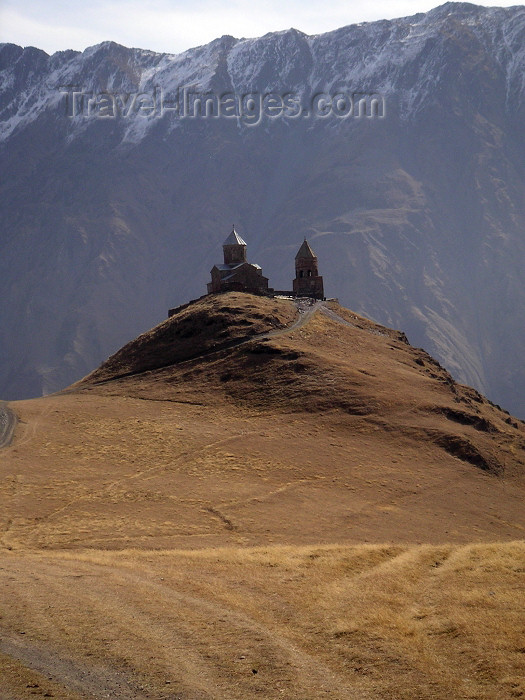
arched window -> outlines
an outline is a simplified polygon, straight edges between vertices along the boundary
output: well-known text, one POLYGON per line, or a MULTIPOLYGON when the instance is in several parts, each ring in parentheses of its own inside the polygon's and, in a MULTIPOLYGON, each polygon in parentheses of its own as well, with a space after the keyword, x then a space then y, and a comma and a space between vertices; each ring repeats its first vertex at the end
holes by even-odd
POLYGON ((312 275, 312 271, 310 270, 308 270, 308 277, 311 277, 312 275))
POLYGON ((303 278, 303 270, 300 270, 299 273, 299 278, 303 278))

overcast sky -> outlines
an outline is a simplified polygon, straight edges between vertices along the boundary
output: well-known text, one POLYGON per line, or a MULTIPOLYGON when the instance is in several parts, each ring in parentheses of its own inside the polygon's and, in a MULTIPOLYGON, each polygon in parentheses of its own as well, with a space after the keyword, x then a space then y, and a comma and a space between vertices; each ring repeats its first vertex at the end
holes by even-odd
MULTIPOLYGON (((252 37, 293 27, 309 34, 321 33, 352 23, 405 16, 428 10, 442 3, 438 0, 323 0, 161 0, 0 0, 0 42, 11 42, 24 46, 33 45, 50 52, 71 48, 79 50, 106 40, 113 40, 129 47, 137 47, 163 52, 178 53, 188 48, 206 43, 219 36, 229 34, 238 37, 252 37)), ((497 2, 477 2, 482 5, 512 6, 520 3, 501 0, 497 2)))

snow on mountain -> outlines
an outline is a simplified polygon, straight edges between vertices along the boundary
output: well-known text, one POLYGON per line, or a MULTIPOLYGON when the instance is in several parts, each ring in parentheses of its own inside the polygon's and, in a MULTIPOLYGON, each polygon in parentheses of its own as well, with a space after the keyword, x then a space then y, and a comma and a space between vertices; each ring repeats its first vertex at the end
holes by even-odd
POLYGON ((212 87, 214 77, 227 77, 226 89, 270 91, 280 87, 310 94, 314 91, 346 88, 374 90, 387 97, 395 95, 403 118, 413 118, 418 106, 431 98, 439 84, 446 81, 446 64, 442 62, 445 43, 454 41, 456 31, 467 32, 492 50, 491 58, 503 72, 506 87, 505 98, 508 104, 521 103, 525 87, 525 7, 507 8, 486 8, 466 3, 447 3, 432 11, 401 19, 351 25, 322 35, 308 36, 294 29, 270 34, 254 39, 219 38, 207 45, 191 49, 178 55, 126 48, 109 41, 90 47, 83 52, 63 51, 50 56, 41 50, 30 47, 25 49, 7 44, 0 45, 2 56, 0 81, 2 140, 8 138, 12 131, 36 119, 43 109, 54 109, 64 100, 60 88, 70 85, 89 91, 130 92, 150 92, 159 85, 169 92, 184 86, 198 87, 203 91, 212 87))

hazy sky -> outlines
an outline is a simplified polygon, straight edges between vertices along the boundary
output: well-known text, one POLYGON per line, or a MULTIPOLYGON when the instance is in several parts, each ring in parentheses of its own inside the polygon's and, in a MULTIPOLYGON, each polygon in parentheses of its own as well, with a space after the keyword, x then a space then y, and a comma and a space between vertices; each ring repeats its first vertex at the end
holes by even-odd
MULTIPOLYGON (((127 46, 177 53, 191 47, 203 44, 223 34, 244 37, 260 36, 268 32, 294 27, 309 34, 321 33, 352 23, 410 15, 443 4, 440 0, 323 0, 87 0, 0 0, 0 42, 12 42, 24 46, 33 45, 50 52, 71 48, 79 50, 106 40, 113 40, 127 46)), ((482 5, 512 6, 520 3, 502 0, 498 2, 478 2, 482 5)))

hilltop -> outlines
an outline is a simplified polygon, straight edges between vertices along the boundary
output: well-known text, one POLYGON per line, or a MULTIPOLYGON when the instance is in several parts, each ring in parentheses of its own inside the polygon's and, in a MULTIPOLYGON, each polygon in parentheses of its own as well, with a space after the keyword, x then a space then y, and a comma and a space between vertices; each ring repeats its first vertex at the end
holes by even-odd
POLYGON ((16 481, 22 473, 24 499, 8 498, 1 510, 9 527, 3 541, 11 546, 78 547, 189 547, 228 544, 368 542, 465 542, 522 537, 525 520, 522 506, 525 447, 525 425, 470 388, 459 384, 423 350, 412 347, 401 332, 382 327, 332 302, 295 302, 237 293, 209 296, 180 309, 176 314, 122 348, 88 376, 61 395, 11 404, 21 421, 14 444, 4 452, 4 473, 14 480, 10 495, 21 493, 16 481))
POLYGON ((268 299, 240 293, 228 293, 202 299, 183 308, 171 318, 124 347, 75 386, 79 389, 97 388, 100 392, 160 400, 194 397, 204 406, 225 406, 276 413, 326 415, 326 411, 337 411, 337 418, 405 438, 409 442, 425 442, 493 474, 520 477, 525 474, 525 423, 514 418, 471 388, 457 383, 426 351, 410 346, 404 334, 372 322, 342 307, 335 301, 268 299))
POLYGON ((249 697, 319 700, 323 698, 478 698, 486 700, 520 697, 525 691, 521 621, 525 518, 524 509, 525 426, 471 388, 459 384, 423 350, 410 346, 403 333, 374 323, 334 302, 295 301, 230 293, 198 299, 121 349, 81 381, 57 395, 9 404, 18 418, 12 443, 2 450, 0 492, 1 546, 0 581, 7 603, 0 611, 0 672, 6 697, 26 700, 37 694, 73 700, 100 697, 206 700, 245 700, 249 697))

